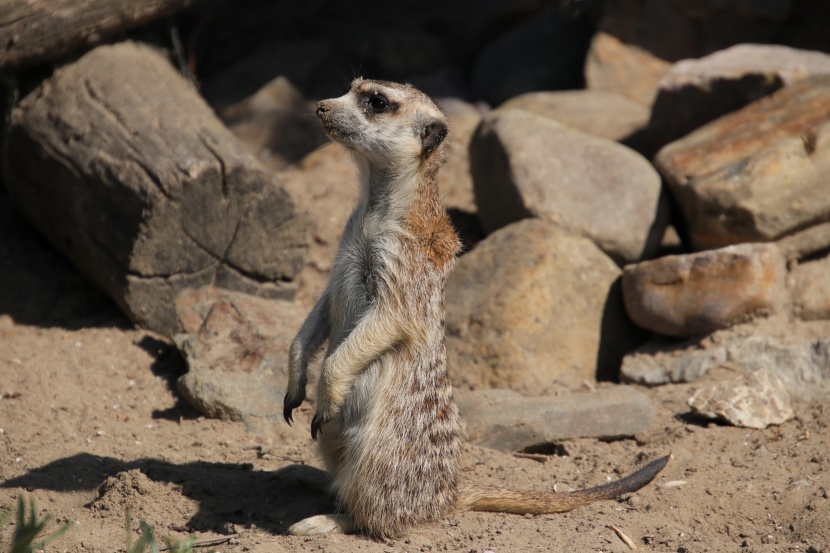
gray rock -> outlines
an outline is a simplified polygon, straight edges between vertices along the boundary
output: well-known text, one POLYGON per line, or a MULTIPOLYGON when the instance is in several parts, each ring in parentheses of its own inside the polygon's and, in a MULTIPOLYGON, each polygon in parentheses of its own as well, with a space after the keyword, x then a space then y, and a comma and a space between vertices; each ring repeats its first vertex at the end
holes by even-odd
POLYGON ((721 116, 736 110, 785 86, 810 76, 830 74, 830 54, 800 50, 778 45, 740 44, 702 58, 685 60, 675 63, 661 81, 653 107, 648 132, 653 146, 657 148, 684 136, 695 129, 721 116))
POLYGON ((586 380, 593 381, 598 373, 606 377, 616 377, 622 355, 637 345, 640 336, 625 316, 616 282, 620 273, 615 264, 587 239, 575 236, 542 220, 526 220, 506 227, 489 236, 472 251, 460 258, 449 280, 446 295, 447 346, 451 378, 455 384, 508 388, 536 394, 545 393, 559 386, 577 386, 586 380))
POLYGON ((777 375, 792 397, 806 401, 825 400, 830 396, 830 339, 778 340, 763 336, 749 336, 740 340, 726 346, 728 360, 750 371, 767 370, 777 375))
POLYGON ((830 216, 830 196, 827 192, 827 177, 830 167, 830 75, 802 80, 746 107, 710 123, 664 148, 657 154, 655 161, 683 213, 694 249, 714 248, 736 243, 769 241, 827 220, 830 216))
POLYGON ((480 222, 486 231, 491 232, 513 222, 530 217, 537 217, 554 223, 572 232, 588 237, 619 263, 631 262, 650 256, 655 252, 667 223, 666 206, 661 200, 661 181, 650 163, 637 153, 612 141, 573 130, 545 117, 518 110, 497 110, 485 116, 470 145, 471 167, 480 222))
POLYGON ((585 89, 553 92, 532 92, 511 99, 500 106, 498 110, 519 109, 547 117, 567 126, 591 135, 623 142, 645 128, 649 119, 649 111, 647 107, 624 96, 608 91, 585 89))
POLYGON ((804 320, 830 319, 830 255, 823 258, 798 265, 792 272, 793 281, 792 294, 793 310, 795 315, 804 320))
POLYGON ((789 395, 779 379, 775 374, 765 369, 761 369, 732 381, 718 383, 699 389, 687 402, 696 415, 707 418, 723 420, 735 426, 759 429, 763 429, 769 426, 782 424, 794 416, 789 395))
POLYGON ((647 396, 627 386, 602 387, 592 392, 576 393, 556 396, 526 397, 512 390, 498 389, 458 392, 457 399, 462 416, 465 421, 468 441, 477 445, 504 451, 516 451, 561 440, 579 437, 592 437, 609 439, 631 436, 644 431, 654 419, 654 410, 647 396))
POLYGON ((721 366, 748 371, 766 370, 776 375, 792 398, 804 401, 820 401, 830 397, 830 331, 830 324, 820 321, 812 322, 790 321, 784 315, 716 332, 698 342, 667 343, 663 341, 655 341, 626 356, 622 364, 622 376, 625 381, 648 385, 693 381, 715 367, 721 366))
POLYGON ((623 381, 652 386, 673 382, 692 382, 704 375, 710 368, 724 363, 728 357, 725 348, 703 348, 699 346, 697 341, 684 343, 676 345, 668 345, 663 341, 649 343, 626 355, 623 359, 621 369, 621 377, 623 381))
POLYGON ((660 334, 683 337, 708 333, 757 316, 777 312, 786 304, 787 294, 785 283, 785 259, 774 244, 743 244, 694 254, 669 256, 625 267, 622 284, 627 313, 635 323, 660 334))
POLYGON ((303 321, 305 310, 290 302, 279 300, 269 300, 209 287, 182 292, 176 299, 177 314, 185 331, 175 336, 174 341, 187 362, 188 372, 178 379, 178 389, 192 406, 209 417, 235 421, 258 417, 274 421, 282 417, 282 399, 287 381, 287 355, 290 343, 303 321))

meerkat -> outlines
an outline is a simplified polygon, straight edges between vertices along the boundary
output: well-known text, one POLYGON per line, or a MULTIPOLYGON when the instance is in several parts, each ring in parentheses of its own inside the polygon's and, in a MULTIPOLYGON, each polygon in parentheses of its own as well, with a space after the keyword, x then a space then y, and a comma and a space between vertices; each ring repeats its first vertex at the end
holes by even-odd
POLYGON ((312 439, 317 440, 336 495, 346 513, 312 516, 291 526, 288 533, 306 535, 333 532, 362 532, 378 538, 399 537, 414 525, 443 518, 455 511, 478 510, 528 514, 564 512, 601 499, 612 499, 645 486, 663 469, 669 457, 655 461, 628 477, 600 487, 568 493, 524 492, 482 487, 459 483, 462 426, 448 374, 444 337, 444 287, 460 245, 441 202, 436 177, 444 158, 442 144, 448 132, 447 118, 430 98, 412 86, 357 78, 346 95, 317 103, 317 113, 328 136, 350 150, 359 169, 360 197, 345 227, 328 284, 294 340, 289 353, 289 378, 283 415, 290 425, 293 411, 306 397, 307 367, 314 354, 328 341, 317 388, 316 411, 311 424, 312 439))

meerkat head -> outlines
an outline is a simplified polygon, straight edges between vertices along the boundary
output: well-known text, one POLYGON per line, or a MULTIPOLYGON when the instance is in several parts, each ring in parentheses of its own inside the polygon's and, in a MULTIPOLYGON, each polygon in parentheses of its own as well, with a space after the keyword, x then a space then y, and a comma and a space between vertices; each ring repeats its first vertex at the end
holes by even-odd
POLYGON ((382 81, 366 80, 359 78, 352 82, 349 92, 341 97, 317 102, 317 113, 327 134, 334 140, 341 143, 358 155, 365 157, 370 164, 388 169, 418 168, 422 163, 442 160, 441 145, 448 132, 447 118, 430 98, 412 86, 382 81))

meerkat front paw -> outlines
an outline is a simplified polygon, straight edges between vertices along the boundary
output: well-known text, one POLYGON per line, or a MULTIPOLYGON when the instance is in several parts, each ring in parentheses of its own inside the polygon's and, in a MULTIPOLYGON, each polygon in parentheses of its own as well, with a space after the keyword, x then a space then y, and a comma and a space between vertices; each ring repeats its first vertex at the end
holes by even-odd
POLYGON ((320 380, 318 384, 316 403, 316 411, 311 424, 311 433, 312 437, 316 442, 318 432, 322 432, 322 427, 336 416, 340 409, 345 394, 340 389, 331 378, 327 378, 327 373, 323 372, 320 380))
POLYGON ((284 399, 284 405, 283 414, 286 421, 290 426, 293 421, 293 410, 299 407, 306 398, 305 386, 299 386, 292 390, 290 386, 289 389, 286 393, 284 399))
POLYGON ((322 426, 330 421, 336 414, 337 407, 330 401, 326 399, 329 397, 321 392, 322 388, 318 390, 317 409, 311 423, 311 433, 312 439, 316 441, 318 432, 322 433, 322 426))

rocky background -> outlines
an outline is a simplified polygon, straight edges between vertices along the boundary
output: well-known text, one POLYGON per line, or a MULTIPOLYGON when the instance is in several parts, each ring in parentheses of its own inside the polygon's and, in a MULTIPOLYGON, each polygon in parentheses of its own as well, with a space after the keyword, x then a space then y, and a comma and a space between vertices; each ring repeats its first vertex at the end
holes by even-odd
MULTIPOLYGON (((84 292, 109 321, 119 319, 102 306, 104 294, 165 356, 177 396, 207 417, 242 422, 248 430, 279 423, 288 346, 326 280, 343 225, 356 199, 355 171, 346 151, 327 141, 312 110, 315 100, 343 94, 354 76, 411 82, 433 96, 451 120, 447 163, 439 177, 447 208, 465 246, 447 288, 447 345, 451 373, 472 445, 545 458, 563 451, 563 440, 632 437, 663 450, 674 442, 642 439, 673 415, 695 425, 724 424, 755 430, 797 424, 824 427, 830 385, 830 5, 820 0, 719 1, 633 0, 400 2, 376 6, 329 1, 299 3, 159 0, 137 6, 119 1, 91 0, 42 3, 0 0, 0 74, 3 78, 0 198, 5 236, 0 256, 7 362, 0 353, 0 375, 12 383, 24 372, 13 339, 37 290, 11 265, 38 266, 30 225, 76 268, 38 276, 76 288, 79 274, 99 292, 84 292)), ((789 533, 766 541, 729 534, 731 546, 793 543, 822 552, 830 541, 826 530, 789 533)), ((814 464, 822 487, 805 478, 812 500, 827 508, 827 441, 814 464)), ((65 316, 75 330, 103 324, 74 303, 65 316)), ((102 494, 128 484, 131 465, 102 494)), ((26 484, 19 471, 0 477, 26 484)), ((61 313, 61 300, 44 300, 61 313)))

